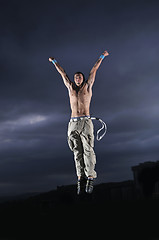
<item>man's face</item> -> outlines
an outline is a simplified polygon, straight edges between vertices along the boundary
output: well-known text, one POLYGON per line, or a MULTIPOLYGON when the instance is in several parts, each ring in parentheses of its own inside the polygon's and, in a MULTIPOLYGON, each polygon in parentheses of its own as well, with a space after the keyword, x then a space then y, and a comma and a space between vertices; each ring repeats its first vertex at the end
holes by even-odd
POLYGON ((83 82, 83 75, 81 74, 75 74, 74 77, 75 84, 78 86, 81 86, 83 82))

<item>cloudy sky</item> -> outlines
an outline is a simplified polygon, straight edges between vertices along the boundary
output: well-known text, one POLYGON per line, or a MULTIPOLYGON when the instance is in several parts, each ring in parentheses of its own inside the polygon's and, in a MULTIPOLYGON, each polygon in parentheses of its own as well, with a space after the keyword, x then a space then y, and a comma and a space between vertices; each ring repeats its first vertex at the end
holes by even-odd
MULTIPOLYGON (((28 192, 47 191, 54 189, 58 185, 62 185, 75 183, 76 179, 73 156, 67 144, 67 126, 70 116, 69 100, 67 90, 53 65, 48 62, 48 57, 55 57, 64 68, 71 80, 73 80, 73 74, 77 71, 83 72, 87 78, 93 65, 104 50, 108 50, 110 54, 103 62, 98 71, 93 89, 93 97, 91 105, 91 114, 101 118, 108 124, 108 134, 99 142, 95 141, 95 150, 97 157, 97 163, 96 168, 98 175, 97 183, 115 181, 122 181, 134 178, 130 167, 145 161, 154 161, 159 160, 159 69, 158 65, 159 61, 159 1, 147 1, 138 0, 131 1, 103 0, 56 1, 52 0, 38 1, 9 1, 1 0, 0 15, 1 32, 0 37, 0 126, 0 195, 10 195, 28 192)), ((95 132, 101 124, 94 122, 95 132)))

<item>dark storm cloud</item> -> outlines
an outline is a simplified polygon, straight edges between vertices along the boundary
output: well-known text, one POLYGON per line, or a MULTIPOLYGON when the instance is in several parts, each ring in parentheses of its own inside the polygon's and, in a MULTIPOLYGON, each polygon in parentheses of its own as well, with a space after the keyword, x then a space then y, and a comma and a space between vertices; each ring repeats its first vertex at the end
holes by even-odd
MULTIPOLYGON (((99 172, 100 181, 122 180, 132 177, 130 166, 146 160, 157 160, 159 153, 157 143, 159 137, 158 133, 159 109, 158 105, 159 99, 158 95, 159 87, 158 78, 159 74, 158 65, 158 54, 159 50, 158 43, 159 36, 158 29, 159 20, 158 15, 158 1, 67 1, 55 2, 49 1, 21 1, 3 1, 1 9, 1 35, 0 39, 1 49, 0 62, 1 66, 0 111, 0 162, 1 168, 0 173, 1 193, 33 191, 47 190, 59 184, 72 183, 75 176, 74 169, 73 157, 67 146, 67 124, 69 120, 70 113, 68 93, 53 65, 48 62, 48 56, 55 57, 64 68, 72 81, 75 71, 82 71, 87 78, 92 67, 102 51, 106 49, 110 52, 110 56, 104 60, 98 72, 93 89, 93 97, 91 107, 91 114, 102 118, 108 124, 108 132, 106 136, 100 143, 96 142, 95 146, 97 155, 97 172, 99 172)), ((100 126, 99 122, 94 122, 95 132, 100 126)))

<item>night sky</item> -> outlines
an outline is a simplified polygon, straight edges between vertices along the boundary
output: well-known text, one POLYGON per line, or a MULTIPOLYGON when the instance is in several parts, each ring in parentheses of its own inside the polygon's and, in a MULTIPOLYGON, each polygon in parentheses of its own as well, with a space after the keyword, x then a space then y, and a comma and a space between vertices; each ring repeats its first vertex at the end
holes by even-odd
MULTIPOLYGON (((159 161, 159 43, 159 1, 128 1, 106 0, 56 1, 52 0, 38 1, 11 1, 1 0, 0 13, 1 28, 0 33, 0 81, 1 85, 0 90, 0 196, 19 194, 29 192, 50 191, 58 185, 72 184, 76 182, 76 178, 73 155, 67 144, 67 127, 70 116, 70 109, 67 89, 64 85, 61 77, 53 65, 48 61, 48 57, 54 57, 65 70, 70 79, 73 80, 73 74, 78 71, 82 71, 87 79, 91 69, 103 51, 107 50, 110 54, 102 63, 98 70, 93 88, 93 96, 90 111, 92 115, 102 118, 107 124, 108 132, 100 142, 95 141, 95 150, 97 157, 96 170, 99 176, 95 183, 127 180, 133 178, 131 167, 145 161, 159 161)), ((94 121, 95 131, 102 126, 98 121, 94 121)))

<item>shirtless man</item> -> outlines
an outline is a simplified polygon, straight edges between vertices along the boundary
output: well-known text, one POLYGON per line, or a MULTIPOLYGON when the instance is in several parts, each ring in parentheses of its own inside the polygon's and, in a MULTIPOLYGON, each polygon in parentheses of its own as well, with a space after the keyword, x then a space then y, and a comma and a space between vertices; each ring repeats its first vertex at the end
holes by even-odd
POLYGON ((71 117, 70 121, 68 125, 68 144, 71 150, 74 154, 74 158, 75 162, 77 177, 78 177, 77 186, 77 194, 81 193, 85 179, 87 179, 85 189, 86 193, 92 193, 93 189, 93 180, 97 176, 95 171, 96 157, 93 149, 94 147, 94 130, 92 121, 90 117, 90 104, 92 96, 92 87, 94 83, 95 79, 96 73, 104 58, 110 54, 106 51, 104 51, 95 64, 91 70, 87 81, 86 82, 83 73, 79 72, 74 74, 74 82, 70 81, 65 71, 54 58, 50 57, 49 61, 53 63, 58 71, 62 77, 64 83, 68 90, 70 100, 71 112, 71 117))

